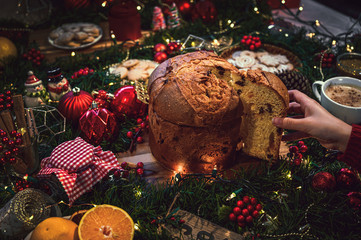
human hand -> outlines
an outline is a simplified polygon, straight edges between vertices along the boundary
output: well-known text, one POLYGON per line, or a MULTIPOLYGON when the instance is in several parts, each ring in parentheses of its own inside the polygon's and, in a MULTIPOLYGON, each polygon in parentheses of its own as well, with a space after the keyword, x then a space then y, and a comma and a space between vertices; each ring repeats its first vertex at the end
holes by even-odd
POLYGON ((290 102, 288 112, 298 114, 294 116, 283 118, 277 118, 272 119, 272 123, 277 127, 296 131, 283 136, 281 140, 288 141, 292 141, 310 137, 316 138, 323 146, 327 148, 339 150, 343 152, 346 150, 347 144, 352 130, 352 126, 333 116, 317 102, 306 95, 297 90, 289 90, 290 102))

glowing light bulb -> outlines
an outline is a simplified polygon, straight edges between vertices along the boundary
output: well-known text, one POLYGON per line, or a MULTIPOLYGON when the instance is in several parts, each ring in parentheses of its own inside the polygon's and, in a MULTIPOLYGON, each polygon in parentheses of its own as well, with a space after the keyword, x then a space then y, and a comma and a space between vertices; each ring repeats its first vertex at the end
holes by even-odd
POLYGON ((282 0, 281 3, 284 4, 287 2, 284 0, 282 0))
POLYGON ((333 39, 332 44, 334 47, 337 43, 337 41, 335 40, 334 41, 333 39))
POLYGON ((115 39, 115 34, 113 32, 111 35, 112 40, 113 39, 115 39))
POLYGON ((320 25, 320 24, 319 20, 315 20, 315 24, 318 28, 320 25))
POLYGON ((234 23, 231 23, 230 26, 232 29, 234 27, 234 23))
POLYGON ((233 21, 229 20, 227 22, 228 24, 232 24, 230 23, 233 21))
POLYGON ((72 58, 73 57, 75 56, 75 52, 73 50, 71 53, 72 58))
POLYGON ((142 7, 138 5, 137 8, 138 12, 139 11, 143 8, 142 7))
POLYGON ((257 12, 258 11, 258 7, 254 7, 254 11, 257 12))
POLYGON ((299 8, 299 11, 303 11, 303 7, 301 5, 299 8))
POLYGON ((106 7, 107 3, 107 1, 104 1, 101 5, 102 7, 106 7))

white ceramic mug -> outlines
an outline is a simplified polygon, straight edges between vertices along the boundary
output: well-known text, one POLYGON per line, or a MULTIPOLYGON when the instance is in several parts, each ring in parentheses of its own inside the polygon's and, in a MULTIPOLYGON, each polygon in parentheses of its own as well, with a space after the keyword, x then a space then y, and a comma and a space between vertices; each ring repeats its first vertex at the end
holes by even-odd
POLYGON ((336 102, 331 99, 325 94, 325 90, 331 85, 351 85, 361 88, 361 82, 359 79, 343 76, 331 78, 324 82, 320 81, 317 81, 312 84, 312 90, 316 97, 320 102, 322 106, 332 114, 338 118, 349 124, 361 124, 361 107, 352 107, 340 104, 336 102), (318 86, 321 86, 321 91, 319 91, 318 86))

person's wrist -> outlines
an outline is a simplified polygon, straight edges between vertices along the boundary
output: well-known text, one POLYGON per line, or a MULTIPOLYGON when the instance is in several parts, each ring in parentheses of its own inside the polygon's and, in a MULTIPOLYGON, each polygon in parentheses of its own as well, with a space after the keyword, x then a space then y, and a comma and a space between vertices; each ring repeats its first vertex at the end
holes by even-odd
POLYGON ((352 126, 348 124, 344 123, 342 124, 345 126, 341 126, 338 128, 340 132, 340 136, 338 142, 338 150, 342 151, 340 152, 345 152, 351 135, 352 130, 352 126))

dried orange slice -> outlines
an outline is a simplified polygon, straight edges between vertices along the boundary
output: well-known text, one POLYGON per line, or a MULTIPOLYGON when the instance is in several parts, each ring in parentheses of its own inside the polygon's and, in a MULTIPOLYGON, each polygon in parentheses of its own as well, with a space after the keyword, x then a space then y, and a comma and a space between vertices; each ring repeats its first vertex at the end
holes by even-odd
POLYGON ((103 204, 95 207, 87 211, 82 218, 79 224, 78 231, 80 240, 100 240, 104 239, 109 240, 129 240, 133 239, 134 233, 134 223, 132 219, 127 212, 120 208, 110 205, 103 204))

